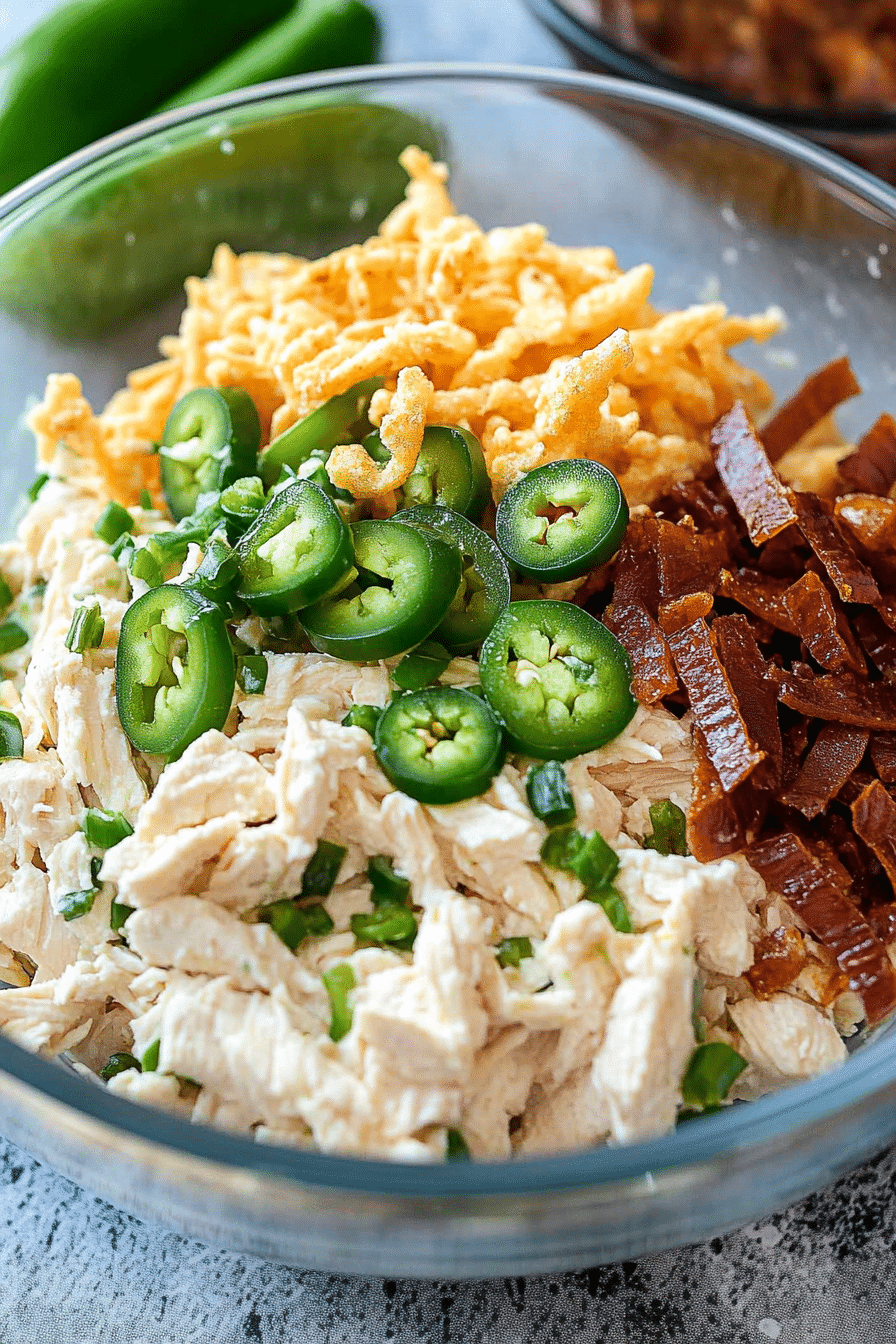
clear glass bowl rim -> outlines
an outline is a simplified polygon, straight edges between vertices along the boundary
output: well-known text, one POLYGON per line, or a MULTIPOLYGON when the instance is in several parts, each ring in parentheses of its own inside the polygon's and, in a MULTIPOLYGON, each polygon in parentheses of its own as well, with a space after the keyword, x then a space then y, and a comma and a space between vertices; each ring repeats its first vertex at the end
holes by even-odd
MULTIPOLYGON (((109 1094, 105 1089, 25 1050, 0 1034, 0 1070, 51 1102, 72 1109, 86 1120, 180 1154, 241 1172, 349 1193, 424 1200, 493 1194, 514 1197, 637 1181, 650 1173, 682 1171, 732 1151, 780 1144, 802 1129, 818 1124, 890 1087, 896 1080, 896 1034, 890 1033, 868 1043, 835 1072, 684 1126, 668 1136, 624 1147, 605 1147, 511 1161, 412 1165, 279 1147, 204 1127, 109 1094)), ((896 190, 867 172, 792 134, 734 111, 665 89, 577 71, 470 63, 423 63, 352 68, 285 79, 224 95, 139 122, 62 160, 0 198, 0 226, 26 204, 30 215, 45 191, 99 162, 171 128, 238 107, 263 107, 286 95, 333 90, 363 90, 418 83, 517 85, 531 90, 588 93, 637 109, 655 110, 765 148, 802 169, 819 174, 836 194, 854 193, 883 214, 896 231, 896 190)))
POLYGON ((622 46, 595 26, 591 27, 568 9, 562 0, 525 0, 530 9, 555 35, 568 42, 585 56, 606 66, 614 75, 711 101, 717 105, 807 133, 871 136, 896 134, 896 110, 875 112, 827 112, 790 106, 765 105, 749 100, 729 97, 712 86, 677 75, 658 61, 622 46))

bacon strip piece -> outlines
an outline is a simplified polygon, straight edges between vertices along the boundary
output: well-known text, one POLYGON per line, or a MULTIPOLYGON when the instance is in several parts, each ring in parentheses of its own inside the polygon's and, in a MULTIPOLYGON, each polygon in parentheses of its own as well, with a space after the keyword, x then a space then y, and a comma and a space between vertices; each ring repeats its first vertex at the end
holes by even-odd
POLYGON ((878 780, 872 780, 851 805, 854 829, 859 836, 871 849, 883 867, 892 886, 896 889, 896 805, 884 785, 878 780))
POLYGON ((817 860, 793 832, 785 832, 777 837, 752 844, 745 852, 748 860, 770 888, 782 896, 818 940, 832 952, 848 979, 850 986, 861 998, 869 1025, 879 1022, 896 1007, 896 974, 885 948, 867 921, 838 883, 831 867, 817 860))
POLYGON ((817 495, 795 494, 799 528, 831 578, 842 600, 866 605, 879 606, 883 601, 880 591, 872 573, 858 558, 840 521, 827 512, 817 495))
POLYGON ((633 693, 642 704, 651 705, 678 691, 678 680, 669 646, 655 619, 659 598, 656 553, 656 536, 653 517, 631 519, 623 545, 617 557, 612 604, 604 614, 604 622, 630 655, 633 669, 633 693))
POLYGON ((752 738, 766 758, 752 777, 755 785, 777 790, 782 785, 783 745, 778 716, 776 687, 765 675, 766 664, 747 618, 739 615, 716 616, 712 626, 711 635, 718 657, 734 691, 742 715, 752 738))
POLYGON ((896 545, 896 501, 871 493, 853 493, 837 499, 834 506, 836 517, 848 528, 854 539, 872 553, 892 551, 896 545))
POLYGON ((721 573, 719 591, 722 596, 732 599, 767 623, 788 634, 797 635, 797 629, 782 597, 789 586, 786 581, 772 578, 753 570, 743 568, 734 573, 723 569, 721 573))
POLYGON ((871 734, 869 749, 872 761, 879 777, 885 783, 896 783, 896 734, 884 732, 876 732, 871 734))
POLYGON ((861 675, 867 671, 865 662, 850 636, 848 626, 835 606, 830 594, 818 575, 810 571, 782 593, 782 600, 798 634, 818 663, 832 672, 846 667, 861 675))
POLYGON ((774 462, 795 445, 822 419, 843 402, 861 393, 862 389, 855 376, 848 358, 843 357, 831 362, 810 376, 792 397, 781 406, 762 431, 762 439, 770 460, 774 462))
POLYGON ((781 802, 797 809, 809 820, 819 815, 842 788, 861 762, 869 741, 869 730, 836 723, 823 724, 814 744, 803 761, 800 771, 790 790, 782 796, 781 802))
POLYGON ((877 611, 866 607, 851 614, 852 625, 866 654, 888 682, 896 683, 896 635, 883 620, 877 611))
POLYGON ((604 614, 604 623, 624 647, 630 658, 633 670, 632 691, 637 700, 646 705, 653 705, 665 697, 674 694, 678 688, 678 681, 669 645, 656 622, 644 606, 634 601, 622 606, 615 602, 604 614))
POLYGON ((687 842, 692 855, 702 862, 709 862, 743 850, 746 840, 744 828, 733 799, 723 790, 718 774, 709 757, 706 741, 699 729, 695 729, 693 737, 696 762, 692 778, 692 799, 687 816, 687 842))
POLYGON ((840 461, 838 471, 848 490, 866 491, 879 496, 887 496, 896 481, 896 420, 890 415, 884 414, 875 422, 858 443, 854 452, 840 461))
POLYGON ((755 545, 761 545, 796 521, 797 517, 790 492, 777 475, 742 403, 738 403, 714 425, 710 441, 718 472, 746 526, 751 540, 755 545))
POLYGON ((708 756, 717 772, 724 792, 731 793, 766 757, 751 737, 730 682, 716 654, 706 622, 701 619, 667 636, 679 675, 688 695, 695 723, 705 736, 708 756))
POLYGON ((896 690, 883 682, 870 683, 847 672, 839 672, 836 676, 816 677, 809 672, 797 676, 771 664, 767 673, 777 686, 779 701, 809 717, 869 728, 896 730, 896 690))

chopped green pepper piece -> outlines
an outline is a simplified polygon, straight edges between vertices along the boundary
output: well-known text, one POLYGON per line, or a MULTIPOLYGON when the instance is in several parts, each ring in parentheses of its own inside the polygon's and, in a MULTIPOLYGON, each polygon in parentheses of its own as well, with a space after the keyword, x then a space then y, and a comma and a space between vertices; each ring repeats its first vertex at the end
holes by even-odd
POLYGON ((0 710, 0 760, 19 759, 23 758, 24 742, 23 733, 19 719, 12 711, 0 710))
POLYGON ((367 868, 367 874, 372 886, 372 904, 377 907, 396 905, 402 906, 408 904, 411 888, 409 880, 395 873, 391 860, 386 855, 377 855, 370 858, 367 868))
POLYGON ((322 904, 316 902, 301 908, 309 937, 322 937, 333 931, 334 922, 322 904))
POLYGON ((375 734, 376 726, 383 712, 382 707, 371 705, 353 705, 342 721, 342 726, 362 728, 372 736, 375 734))
POLYGON ((102 540, 111 546, 124 534, 132 531, 135 521, 132 515, 122 506, 114 501, 110 501, 106 506, 94 526, 94 533, 102 540))
POLYGON ((519 968, 522 960, 531 958, 534 954, 529 937, 511 937, 503 939, 496 949, 496 956, 499 964, 505 967, 519 968))
POLYGON ((674 855, 685 856, 690 854, 686 837, 686 814, 669 799, 650 804, 649 814, 654 833, 644 839, 643 845, 644 849, 651 849, 665 856, 674 855))
POLYGON ((302 897, 326 897, 332 889, 347 851, 345 847, 323 840, 319 840, 314 854, 311 858, 303 874, 301 891, 302 897))
POLYGON ((178 529, 165 532, 156 533, 147 539, 146 547, 157 561, 160 567, 167 577, 180 570, 187 556, 190 538, 178 529))
POLYGON ((156 1039, 148 1046, 141 1059, 142 1072, 152 1072, 157 1071, 159 1063, 160 1053, 160 1040, 156 1039))
POLYGON ((682 1099, 684 1104, 707 1111, 718 1110, 728 1094, 732 1085, 746 1068, 749 1062, 725 1042, 708 1042, 698 1046, 691 1057, 682 1082, 682 1099))
POLYGON ((4 578, 0 575, 0 611, 6 611, 13 602, 13 594, 9 585, 4 578))
POLYGON ((265 502, 264 488, 260 477, 254 475, 240 478, 222 492, 220 499, 220 506, 229 526, 227 530, 240 536, 251 525, 264 506, 265 502))
POLYGON ((471 1157, 470 1151, 465 1139, 459 1130, 454 1128, 449 1128, 446 1132, 446 1161, 469 1161, 471 1157))
POLYGON ((91 911, 98 893, 96 887, 86 890, 76 891, 65 894, 58 900, 57 913, 61 914, 66 922, 82 917, 91 911))
POLYGON ((622 933, 633 933, 633 928, 628 911, 623 899, 612 887, 608 886, 585 892, 585 899, 601 906, 615 930, 622 933))
POLYGON ((128 568, 132 576, 146 583, 149 588, 157 588, 163 583, 164 578, 161 566, 149 547, 145 545, 134 549, 129 559, 128 568))
POLYGON ((619 858, 597 830, 585 835, 571 825, 554 829, 542 845, 541 853, 542 861, 549 866, 574 873, 585 887, 584 898, 601 906, 615 929, 620 932, 629 933, 633 931, 629 915, 622 897, 611 885, 619 867, 619 858))
POLYGON ((243 692, 248 695, 259 695, 264 693, 268 672, 268 662, 263 654, 249 654, 238 656, 236 662, 236 679, 243 692))
POLYGON ((105 630, 105 623, 97 603, 90 606, 82 605, 75 609, 65 641, 66 647, 74 653, 82 654, 101 645, 105 630))
POLYGON ((580 832, 570 825, 553 830, 543 842, 540 853, 542 861, 549 866, 558 869, 572 871, 572 861, 584 838, 580 832))
POLYGON ((121 813, 93 808, 88 808, 81 828, 90 846, 105 851, 117 845, 121 840, 133 834, 133 829, 128 821, 121 813))
POLYGON ((154 511, 154 505, 152 497, 148 489, 144 488, 140 490, 139 499, 140 508, 146 511, 154 511))
POLYGON ((336 1043, 346 1036, 351 1029, 353 1014, 348 995, 355 987, 355 976, 352 968, 346 961, 333 966, 323 973, 322 980, 330 1001, 331 1013, 330 1037, 336 1043))
POLYGON ((417 923, 412 911, 405 906, 390 904, 385 904, 370 914, 363 913, 353 914, 350 919, 351 931, 358 940, 408 950, 412 947, 417 933, 417 923))
POLYGON ((430 684, 437 681, 450 664, 452 656, 443 645, 433 641, 426 641, 405 656, 392 672, 392 680, 398 689, 408 692, 418 691, 430 684))
POLYGON ((548 761, 531 767, 526 776, 526 789, 528 801, 533 814, 551 828, 570 824, 576 820, 576 807, 562 763, 555 761, 548 761))
POLYGON ((16 618, 10 618, 0 623, 0 656, 13 652, 27 644, 30 637, 28 632, 22 624, 16 618))
POLYGON ((619 858, 597 830, 582 836, 571 857, 570 868, 587 889, 599 889, 611 884, 619 869, 619 858))
POLYGON ((120 537, 111 545, 111 556, 124 568, 129 567, 136 551, 136 545, 132 536, 127 533, 122 533, 120 537))
POLYGON ((273 931, 290 950, 295 952, 307 935, 308 930, 302 913, 294 902, 289 898, 279 900, 268 905, 259 912, 259 919, 270 925, 273 931))
POLYGON ((308 936, 321 937, 332 931, 334 926, 333 921, 323 906, 318 903, 300 908, 292 899, 283 899, 272 903, 259 911, 259 920, 269 924, 277 935, 291 951, 295 952, 308 936))
POLYGON ((50 478, 49 474, 40 472, 26 492, 26 496, 31 503, 35 502, 46 484, 50 478))
POLYGON ((111 905, 110 918, 110 926, 113 932, 120 932, 129 916, 134 912, 134 908, 122 902, 113 901, 111 905))
POLYGON ((116 1052, 111 1054, 105 1066, 101 1069, 99 1074, 100 1078, 106 1081, 123 1072, 130 1070, 143 1071, 140 1062, 132 1055, 126 1052, 116 1052))
POLYGON ((236 554, 222 534, 216 533, 209 538, 201 561, 190 581, 191 586, 195 586, 213 599, 233 586, 239 574, 239 567, 236 554))

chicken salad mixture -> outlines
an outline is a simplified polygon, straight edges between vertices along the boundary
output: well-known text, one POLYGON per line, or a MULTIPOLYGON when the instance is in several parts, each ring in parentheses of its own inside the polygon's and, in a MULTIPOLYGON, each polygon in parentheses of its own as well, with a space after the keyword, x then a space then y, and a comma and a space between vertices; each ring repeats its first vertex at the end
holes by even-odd
MULTIPOLYGON (((499 1157, 655 1137, 689 1116, 835 1068, 846 1056, 845 1038, 876 1016, 859 974, 748 851, 774 802, 710 855, 694 817, 710 786, 734 810, 777 753, 740 721, 751 759, 726 775, 741 739, 716 750, 678 636, 704 621, 744 542, 733 541, 708 581, 660 594, 660 609, 623 600, 624 567, 647 526, 663 527, 671 491, 709 479, 725 415, 765 416, 771 393, 728 349, 779 330, 781 313, 738 319, 713 302, 663 316, 650 306, 651 267, 622 271, 608 248, 558 248, 536 224, 485 232, 451 206, 443 167, 408 149, 409 193, 372 240, 317 261, 219 250, 208 278, 190 281, 180 334, 97 415, 72 374, 53 376, 31 417, 40 472, 14 540, 0 547, 6 617, 0 626, 0 812, 0 1027, 31 1050, 68 1055, 117 1094, 265 1141, 407 1160, 499 1157), (650 692, 648 639, 676 652, 670 682, 650 692)), ((775 463, 781 491, 819 489, 848 450, 821 414, 775 463)), ((669 527, 701 539, 699 497, 669 527)))

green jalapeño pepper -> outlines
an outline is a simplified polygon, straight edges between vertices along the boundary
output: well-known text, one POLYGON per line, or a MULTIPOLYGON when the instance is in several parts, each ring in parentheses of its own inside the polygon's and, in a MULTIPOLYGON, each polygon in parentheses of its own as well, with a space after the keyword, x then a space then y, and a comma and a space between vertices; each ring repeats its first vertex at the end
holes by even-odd
POLYGON ((374 739, 377 758, 385 774, 397 788, 421 802, 433 805, 453 803, 484 793, 502 767, 506 753, 501 729, 486 702, 462 689, 439 686, 394 698, 379 720, 374 739))
POLYGON ((570 603, 543 600, 511 603, 486 640, 480 657, 480 677, 487 699, 506 729, 513 750, 542 759, 564 760, 597 749, 618 735, 632 718, 638 705, 631 693, 631 667, 627 653, 605 626, 584 610, 570 603))
POLYGON ((448 508, 418 506, 401 512, 400 520, 431 528, 458 546, 462 556, 462 576, 461 585, 443 620, 432 634, 453 654, 469 653, 478 648, 510 601, 511 585, 506 562, 493 539, 468 519, 448 508))
POLYGON ((118 714, 124 731, 137 750, 176 758, 206 730, 222 728, 230 711, 235 682, 234 656, 221 610, 190 590, 176 584, 165 584, 146 593, 128 608, 122 620, 116 660, 116 691, 118 714))
POLYGON ((563 582, 580 576, 608 561, 617 552, 628 523, 628 507, 616 478, 603 465, 584 458, 552 462, 529 472, 504 494, 496 514, 496 537, 501 550, 519 573, 542 583, 563 582))
MULTIPOLYGON (((454 426, 431 425, 425 429, 421 448, 412 473, 396 493, 399 511, 418 506, 441 505, 478 522, 491 498, 491 489, 482 449, 478 440, 470 431, 454 426)), ((383 448, 378 434, 373 433, 365 441, 365 448, 375 461, 388 461, 391 455, 383 448)))
POLYGON ((237 480, 255 475, 260 435, 258 414, 252 399, 240 388, 196 388, 179 400, 168 416, 159 450, 162 491, 172 515, 177 522, 193 513, 200 495, 221 490, 237 480))
POLYGON ((319 651, 351 661, 375 661, 402 653, 426 639, 443 619, 461 583, 461 551, 437 533, 393 519, 365 520, 352 525, 357 578, 340 592, 303 611, 301 619, 311 643, 319 651))
POLYGON ((337 444, 361 442, 371 429, 367 416, 372 396, 385 383, 383 378, 375 377, 356 384, 344 393, 334 397, 272 441, 262 454, 260 466, 263 481, 268 488, 276 483, 284 466, 296 472, 315 452, 329 453, 337 444))
POLYGON ((235 552, 240 571, 237 594, 255 612, 263 616, 273 616, 291 613, 318 602, 344 580, 353 564, 353 550, 350 532, 335 504, 318 486, 309 481, 296 480, 274 495, 236 546, 235 552))

